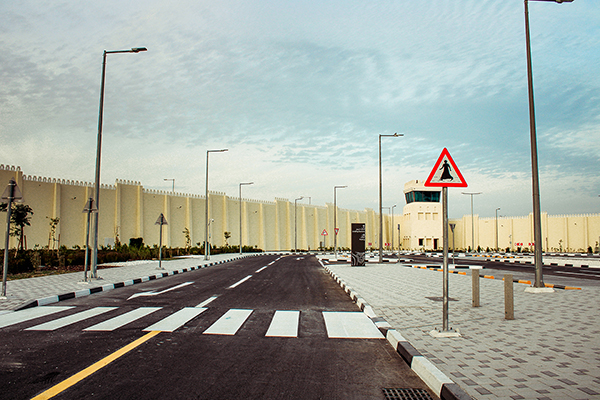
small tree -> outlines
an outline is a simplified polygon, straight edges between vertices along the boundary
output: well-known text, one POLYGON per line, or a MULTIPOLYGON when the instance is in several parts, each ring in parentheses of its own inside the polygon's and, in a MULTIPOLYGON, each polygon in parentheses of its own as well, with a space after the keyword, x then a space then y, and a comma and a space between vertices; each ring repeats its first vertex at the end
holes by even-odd
POLYGON ((49 236, 49 241, 48 248, 50 249, 54 249, 54 247, 56 240, 56 230, 57 226, 60 221, 60 218, 50 218, 50 224, 49 222, 50 227, 49 236))
POLYGON ((186 251, 188 251, 189 252, 191 248, 191 238, 189 229, 186 226, 182 232, 184 234, 185 238, 185 243, 186 251))
MULTIPOLYGON (((19 237, 18 250, 24 250, 24 226, 30 226, 31 215, 33 215, 33 211, 30 206, 23 204, 13 203, 11 213, 11 225, 13 225, 10 234, 12 236, 19 237)), ((5 212, 7 211, 7 203, 2 203, 0 206, 0 211, 5 212)))
POLYGON ((231 236, 231 232, 225 231, 224 234, 226 245, 227 246, 229 246, 228 241, 228 240, 231 236))

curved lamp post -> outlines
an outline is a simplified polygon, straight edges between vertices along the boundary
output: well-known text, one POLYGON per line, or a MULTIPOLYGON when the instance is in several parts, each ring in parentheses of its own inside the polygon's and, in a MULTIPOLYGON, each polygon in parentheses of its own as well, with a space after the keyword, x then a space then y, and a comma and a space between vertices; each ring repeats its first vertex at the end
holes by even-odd
POLYGON ((297 202, 298 200, 302 200, 304 197, 302 196, 294 200, 295 204, 294 208, 295 212, 295 228, 294 237, 295 235, 294 251, 296 254, 297 250, 297 202))
POLYGON ((251 185, 255 183, 253 182, 248 182, 244 183, 240 183, 239 186, 239 216, 240 220, 239 224, 240 230, 240 236, 239 234, 240 239, 240 243, 239 247, 240 251, 240 256, 242 253, 242 186, 245 185, 251 185))
POLYGON ((383 251, 382 247, 383 233, 383 222, 382 211, 383 207, 382 204, 382 172, 381 149, 381 137, 398 137, 405 136, 402 134, 395 133, 393 134, 379 134, 379 212, 380 216, 379 243, 379 263, 383 263, 383 251))
POLYGON ((348 186, 344 185, 340 185, 342 186, 334 186, 334 238, 334 256, 337 260, 337 207, 337 199, 336 195, 338 187, 339 188, 345 188, 348 186))
POLYGON ((128 53, 137 53, 147 51, 146 47, 136 47, 128 50, 104 51, 103 55, 102 74, 101 81, 100 100, 98 126, 97 145, 96 167, 95 172, 95 204, 97 211, 94 217, 93 258, 91 278, 97 278, 97 265, 98 243, 99 204, 100 182, 100 171, 101 149, 102 136, 103 114, 104 93, 105 85, 106 61, 107 54, 128 53))
POLYGON ((205 260, 209 260, 210 258, 209 230, 210 221, 209 220, 209 195, 208 191, 209 167, 209 154, 213 152, 217 153, 218 152, 225 152, 229 149, 220 149, 218 150, 207 150, 206 165, 206 179, 205 202, 205 222, 206 226, 205 235, 205 260))

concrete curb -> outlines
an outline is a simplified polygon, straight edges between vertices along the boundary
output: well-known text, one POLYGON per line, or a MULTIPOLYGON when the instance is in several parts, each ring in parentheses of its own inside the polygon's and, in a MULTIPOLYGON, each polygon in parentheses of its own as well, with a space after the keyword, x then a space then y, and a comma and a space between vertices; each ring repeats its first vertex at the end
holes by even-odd
POLYGON ((169 271, 164 272, 139 278, 116 283, 112 283, 87 289, 56 295, 30 301, 14 309, 16 311, 50 304, 74 298, 84 297, 95 293, 104 292, 119 288, 162 278, 187 272, 233 261, 241 258, 254 257, 264 255, 263 253, 257 253, 255 254, 249 254, 239 257, 235 257, 210 263, 182 269, 169 271))
POLYGON ((375 324, 394 349, 410 367, 427 385, 442 400, 471 400, 472 398, 458 385, 449 378, 416 349, 397 331, 382 317, 377 317, 371 306, 350 287, 334 273, 319 259, 320 264, 350 297, 358 306, 375 324))

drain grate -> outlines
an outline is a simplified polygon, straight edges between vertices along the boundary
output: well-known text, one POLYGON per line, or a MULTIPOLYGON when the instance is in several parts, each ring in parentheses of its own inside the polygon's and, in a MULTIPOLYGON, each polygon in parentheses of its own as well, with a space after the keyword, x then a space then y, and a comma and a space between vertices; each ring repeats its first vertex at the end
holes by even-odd
POLYGON ((401 388, 382 388, 386 400, 433 400, 427 391, 423 389, 401 388))

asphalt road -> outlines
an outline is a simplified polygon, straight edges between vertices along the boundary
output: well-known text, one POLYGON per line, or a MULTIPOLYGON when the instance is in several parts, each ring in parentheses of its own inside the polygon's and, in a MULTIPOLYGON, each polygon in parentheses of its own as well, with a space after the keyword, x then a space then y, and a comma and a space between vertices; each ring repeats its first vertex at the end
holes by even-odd
POLYGON ((311 256, 261 256, 236 261, 94 295, 61 302, 53 308, 46 306, 17 312, 57 311, 52 314, 6 325, 0 314, 0 398, 5 399, 53 398, 62 399, 100 398, 106 399, 383 399, 382 388, 427 388, 383 338, 375 338, 374 326, 311 256))
MULTIPOLYGON (((544 282, 548 283, 559 284, 566 286, 582 287, 589 286, 600 286, 600 268, 585 268, 569 266, 543 265, 543 270, 544 282)), ((498 261, 494 259, 490 259, 475 257, 455 257, 455 264, 461 266, 480 266, 486 270, 486 274, 497 275, 501 278, 505 274, 512 273, 514 278, 518 279, 535 281, 535 267, 531 264, 511 263, 498 261)), ((431 257, 420 255, 411 255, 409 256, 402 256, 401 259, 410 259, 418 263, 437 265, 442 265, 442 257, 431 257)), ((449 259, 449 264, 452 264, 452 258, 450 254, 449 259)))

